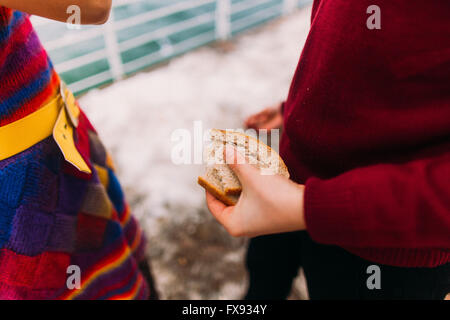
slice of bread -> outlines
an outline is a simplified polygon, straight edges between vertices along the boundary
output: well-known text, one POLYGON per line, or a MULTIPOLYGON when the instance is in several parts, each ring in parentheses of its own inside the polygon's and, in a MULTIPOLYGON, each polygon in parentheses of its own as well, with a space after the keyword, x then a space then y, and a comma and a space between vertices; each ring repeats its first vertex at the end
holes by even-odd
POLYGON ((211 144, 208 148, 207 157, 208 164, 205 175, 198 177, 198 183, 212 194, 219 200, 228 205, 235 205, 242 190, 241 184, 239 180, 232 170, 226 165, 223 155, 223 151, 226 145, 231 145, 240 153, 244 155, 248 162, 261 170, 262 174, 278 174, 289 178, 289 173, 287 168, 280 156, 271 148, 258 140, 252 137, 239 132, 214 129, 211 132, 211 144))
POLYGON ((198 183, 215 197, 226 205, 231 206, 236 204, 238 200, 240 192, 234 195, 231 194, 227 195, 224 188, 221 178, 215 174, 212 167, 208 167, 204 176, 198 177, 198 183))

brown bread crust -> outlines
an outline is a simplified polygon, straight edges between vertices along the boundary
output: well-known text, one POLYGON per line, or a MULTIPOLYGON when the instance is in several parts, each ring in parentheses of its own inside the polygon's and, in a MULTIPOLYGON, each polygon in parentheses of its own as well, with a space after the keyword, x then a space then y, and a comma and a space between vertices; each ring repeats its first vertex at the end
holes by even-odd
POLYGON ((225 194, 219 190, 214 186, 207 181, 207 180, 200 176, 199 178, 198 176, 198 184, 208 191, 210 193, 216 198, 223 203, 228 206, 232 206, 236 205, 237 201, 233 198, 225 194))

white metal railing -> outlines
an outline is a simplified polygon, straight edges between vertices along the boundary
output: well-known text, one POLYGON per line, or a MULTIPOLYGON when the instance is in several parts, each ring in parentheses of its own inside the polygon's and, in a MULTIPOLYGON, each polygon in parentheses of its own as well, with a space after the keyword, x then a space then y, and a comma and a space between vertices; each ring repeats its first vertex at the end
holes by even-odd
MULTIPOLYGON (((75 31, 67 32, 64 36, 44 41, 44 45, 51 57, 53 52, 60 51, 80 43, 99 40, 104 41, 102 46, 63 61, 57 61, 55 68, 59 73, 68 74, 97 62, 106 60, 109 66, 108 70, 95 73, 68 83, 74 92, 80 92, 107 82, 121 79, 125 75, 139 70, 161 61, 216 40, 226 40, 234 34, 251 26, 283 14, 288 14, 298 7, 307 3, 312 0, 244 0, 240 1, 224 0, 184 0, 158 8, 121 19, 116 16, 113 9, 109 22, 101 27, 90 27, 75 31), (118 34, 126 32, 131 28, 141 26, 156 20, 165 18, 178 13, 187 12, 211 5, 212 10, 199 12, 180 21, 174 21, 155 30, 132 35, 129 39, 119 41, 118 34), (128 61, 124 61, 124 54, 153 42, 158 44, 159 50, 153 52, 149 51, 128 61), (199 32, 176 43, 172 43, 169 37, 181 32, 208 25, 212 28, 199 32)), ((153 0, 114 0, 114 9, 141 3, 153 3, 153 0)), ((49 20, 33 18, 33 25, 37 28, 38 33, 46 27, 57 25, 49 20)), ((59 23, 58 28, 63 27, 59 23)))

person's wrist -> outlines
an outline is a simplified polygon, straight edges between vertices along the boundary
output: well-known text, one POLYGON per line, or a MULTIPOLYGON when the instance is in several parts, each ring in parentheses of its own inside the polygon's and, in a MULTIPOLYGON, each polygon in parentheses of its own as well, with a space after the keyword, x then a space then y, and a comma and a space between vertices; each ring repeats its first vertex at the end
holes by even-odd
POLYGON ((304 185, 296 184, 297 190, 298 188, 297 201, 297 205, 295 208, 295 212, 293 213, 297 221, 297 224, 298 230, 305 230, 306 228, 305 212, 304 205, 304 201, 305 187, 304 185))
POLYGON ((289 193, 289 197, 286 202, 282 201, 281 204, 281 209, 285 215, 286 214, 288 215, 284 217, 284 222, 286 230, 284 231, 287 232, 305 230, 306 228, 305 218, 304 201, 305 186, 291 182, 292 188, 289 193))

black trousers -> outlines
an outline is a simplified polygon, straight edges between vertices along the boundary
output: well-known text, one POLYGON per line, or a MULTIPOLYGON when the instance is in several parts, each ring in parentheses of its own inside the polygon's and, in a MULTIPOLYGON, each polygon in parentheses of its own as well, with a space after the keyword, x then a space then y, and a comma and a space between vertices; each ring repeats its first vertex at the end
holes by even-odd
POLYGON ((150 292, 150 296, 149 294, 148 300, 159 300, 159 295, 157 290, 156 287, 152 272, 151 267, 148 261, 148 258, 147 258, 140 262, 138 266, 142 274, 148 285, 150 292))
POLYGON ((294 232, 284 234, 265 236, 251 239, 248 250, 246 263, 250 278, 249 288, 246 296, 247 300, 260 299, 286 299, 290 292, 293 280, 297 275, 300 267, 302 267, 306 277, 310 299, 436 299, 443 300, 450 291, 450 263, 434 268, 402 268, 376 264, 353 255, 340 247, 323 245, 313 242, 306 232, 294 232), (381 289, 368 289, 367 280, 372 275, 367 273, 367 267, 374 264, 380 266, 381 289))

